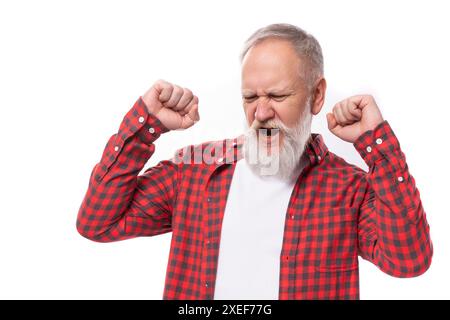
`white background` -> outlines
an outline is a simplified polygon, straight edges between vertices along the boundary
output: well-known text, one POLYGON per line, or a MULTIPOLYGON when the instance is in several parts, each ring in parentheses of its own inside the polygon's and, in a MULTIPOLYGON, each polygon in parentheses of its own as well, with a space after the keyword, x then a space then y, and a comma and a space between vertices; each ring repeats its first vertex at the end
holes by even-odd
POLYGON ((360 261, 361 299, 448 299, 450 280, 448 189, 449 131, 449 9, 446 1, 224 1, 0 1, 0 128, 1 146, 0 169, 0 298, 55 299, 83 298, 161 299, 171 235, 135 239, 111 244, 97 244, 79 236, 75 228, 76 215, 88 185, 90 172, 100 157, 107 140, 117 129, 123 117, 135 101, 155 80, 162 78, 192 89, 200 98, 201 121, 189 131, 166 134, 157 141, 157 151, 146 167, 171 156, 176 149, 188 144, 239 135, 242 131, 244 115, 241 109, 239 52, 245 39, 258 28, 271 23, 284 22, 295 24, 314 34, 323 47, 328 91, 323 112, 314 119, 313 131, 322 133, 330 149, 352 163, 365 166, 351 144, 340 141, 329 133, 326 127, 325 113, 338 101, 354 94, 369 93, 374 95, 384 115, 396 132, 420 191, 430 225, 435 252, 432 266, 426 274, 414 279, 396 279, 384 274, 368 262, 360 261))

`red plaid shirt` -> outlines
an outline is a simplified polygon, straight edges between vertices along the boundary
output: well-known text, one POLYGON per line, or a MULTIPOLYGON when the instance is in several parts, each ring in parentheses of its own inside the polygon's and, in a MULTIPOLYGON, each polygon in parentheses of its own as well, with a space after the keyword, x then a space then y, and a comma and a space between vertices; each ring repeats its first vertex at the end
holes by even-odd
MULTIPOLYGON (((321 136, 314 134, 306 150, 308 164, 297 180, 286 212, 284 236, 280 258, 279 299, 359 299, 358 255, 376 265, 383 271, 395 277, 413 277, 424 273, 431 263, 432 247, 427 220, 414 179, 410 174, 398 141, 386 120, 376 128, 361 135, 354 145, 369 167, 368 173, 348 163, 328 150, 321 136)), ((224 211, 236 161, 242 157, 240 151, 241 142, 237 139, 204 144, 186 150, 192 152, 214 146, 223 146, 227 155, 233 154, 233 161, 224 161, 230 157, 209 152, 210 157, 200 164, 180 162, 175 159, 163 161, 138 175, 155 150, 154 141, 167 130, 157 118, 147 112, 144 102, 140 98, 125 117, 117 133, 109 139, 100 161, 93 169, 87 192, 78 213, 77 228, 81 235, 94 241, 107 242, 142 236, 152 236, 173 231, 164 292, 164 299, 213 299, 219 251, 221 227, 224 211)))

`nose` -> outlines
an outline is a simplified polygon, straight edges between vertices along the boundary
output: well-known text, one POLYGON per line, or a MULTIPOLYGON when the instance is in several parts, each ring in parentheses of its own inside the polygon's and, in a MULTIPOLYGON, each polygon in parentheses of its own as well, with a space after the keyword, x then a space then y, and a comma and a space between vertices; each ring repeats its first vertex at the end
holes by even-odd
POLYGON ((255 117, 259 122, 263 122, 267 121, 271 119, 275 116, 275 113, 267 99, 260 99, 262 100, 258 102, 258 104, 256 108, 255 117))

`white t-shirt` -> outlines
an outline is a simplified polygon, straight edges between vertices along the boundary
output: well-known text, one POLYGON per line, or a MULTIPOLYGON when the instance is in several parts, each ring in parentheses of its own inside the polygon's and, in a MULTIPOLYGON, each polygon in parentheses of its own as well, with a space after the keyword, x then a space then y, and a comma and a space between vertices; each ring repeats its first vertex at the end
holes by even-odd
POLYGON ((282 181, 272 176, 259 176, 252 172, 246 161, 243 159, 237 162, 227 200, 222 226, 214 299, 278 299, 279 289, 280 263, 280 257, 283 239, 285 219, 289 202, 295 182, 282 181))

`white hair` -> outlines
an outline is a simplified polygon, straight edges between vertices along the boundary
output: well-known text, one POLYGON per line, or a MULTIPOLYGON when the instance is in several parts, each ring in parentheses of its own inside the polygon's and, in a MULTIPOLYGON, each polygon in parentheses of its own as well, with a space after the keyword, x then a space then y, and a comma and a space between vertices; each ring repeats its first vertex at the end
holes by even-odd
POLYGON ((244 44, 240 57, 241 63, 248 51, 254 46, 266 39, 273 38, 277 38, 284 39, 290 42, 295 50, 300 59, 304 60, 306 62, 304 70, 300 70, 308 87, 312 87, 315 81, 321 77, 324 73, 322 49, 318 41, 311 35, 299 27, 289 24, 272 24, 259 29, 248 38, 244 44))

